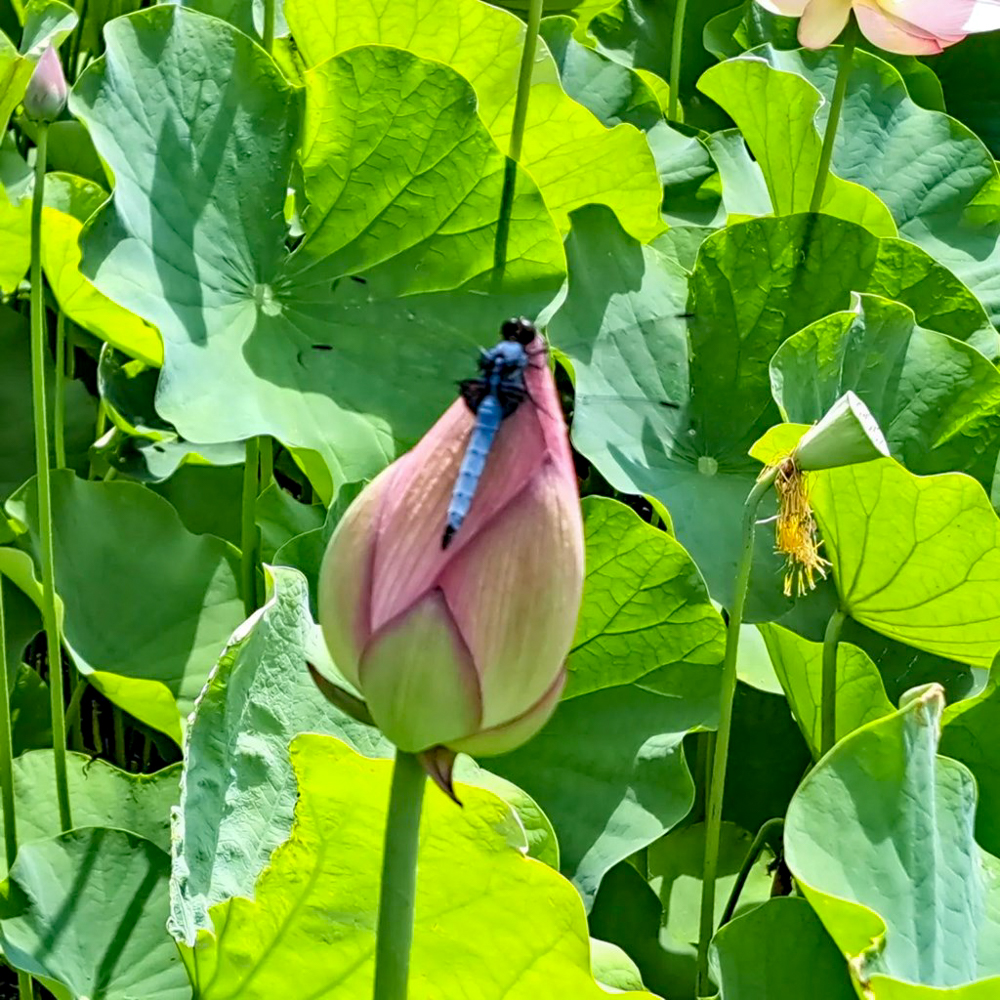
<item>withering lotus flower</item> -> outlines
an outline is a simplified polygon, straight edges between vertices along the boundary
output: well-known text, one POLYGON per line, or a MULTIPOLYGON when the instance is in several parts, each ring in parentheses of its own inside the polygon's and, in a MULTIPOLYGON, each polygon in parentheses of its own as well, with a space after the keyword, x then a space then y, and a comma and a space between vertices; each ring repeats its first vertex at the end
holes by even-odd
POLYGON ((756 0, 760 5, 773 13, 801 18, 798 33, 799 42, 807 48, 823 48, 832 43, 846 26, 852 10, 864 35, 876 46, 897 54, 934 55, 964 39, 969 34, 1000 29, 1000 4, 995 0, 756 0))
MULTIPOLYGON (((456 401, 413 449, 380 474, 356 499, 332 536, 322 565, 319 586, 319 619, 334 662, 363 695, 375 724, 401 749, 433 761, 440 748, 480 755, 500 754, 523 744, 541 728, 557 705, 565 680, 564 663, 573 638, 583 588, 584 542, 576 478, 552 374, 539 356, 526 370, 527 399, 501 425, 467 519, 446 550, 440 545, 449 501, 474 418, 463 401, 456 401)), ((540 350, 540 339, 529 350, 540 350)))
POLYGON ((26 115, 31 119, 50 122, 56 120, 66 105, 68 93, 68 87, 57 51, 51 44, 39 59, 26 90, 23 103, 26 115))

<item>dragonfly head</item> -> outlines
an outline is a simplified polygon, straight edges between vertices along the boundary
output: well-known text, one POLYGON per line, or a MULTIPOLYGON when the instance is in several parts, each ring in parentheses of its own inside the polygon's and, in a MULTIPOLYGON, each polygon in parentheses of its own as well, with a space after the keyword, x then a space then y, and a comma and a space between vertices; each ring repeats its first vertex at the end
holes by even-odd
POLYGON ((501 336, 503 340, 515 342, 525 346, 531 343, 537 335, 537 330, 531 321, 523 317, 516 317, 505 321, 501 327, 501 336))

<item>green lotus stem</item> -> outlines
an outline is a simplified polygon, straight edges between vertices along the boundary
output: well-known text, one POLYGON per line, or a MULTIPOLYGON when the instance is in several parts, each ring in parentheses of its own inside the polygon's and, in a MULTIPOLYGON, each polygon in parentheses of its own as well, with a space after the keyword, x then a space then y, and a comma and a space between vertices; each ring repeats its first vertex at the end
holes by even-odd
POLYGON ((672 48, 670 68, 668 115, 669 121, 677 121, 679 108, 680 73, 682 60, 683 42, 683 36, 686 14, 687 0, 677 0, 674 17, 672 40, 672 48))
POLYGON ((852 16, 843 39, 834 91, 825 131, 821 155, 809 209, 813 213, 819 212, 822 204, 830 168, 834 147, 852 66, 857 37, 854 21, 852 16))
POLYGON ((65 319, 64 313, 60 310, 57 315, 57 326, 54 391, 55 395, 53 410, 55 464, 58 469, 66 468, 65 427, 65 364, 66 352, 65 319))
MULTIPOLYGON (((95 442, 100 440, 105 433, 107 418, 107 414, 102 399, 98 404, 95 426, 95 442)), ((88 474, 87 478, 91 481, 96 480, 97 476, 97 471, 96 462, 92 456, 89 463, 88 474)))
POLYGON ((242 492, 241 517, 241 561, 243 596, 245 614, 249 617, 257 608, 256 584, 257 540, 255 513, 259 479, 259 438, 253 437, 246 440, 246 452, 242 492))
POLYGON ((42 282, 40 248, 48 131, 47 123, 39 121, 36 142, 36 156, 31 214, 31 252, 30 275, 32 381, 42 588, 42 613, 47 646, 55 778, 61 829, 68 832, 72 825, 67 775, 63 680, 60 631, 55 602, 53 533, 45 375, 45 311, 42 282))
POLYGON ((732 919, 742 891, 753 867, 756 863, 765 846, 770 842, 774 833, 783 829, 784 822, 783 818, 773 818, 762 825, 754 839, 742 864, 720 921, 720 928, 732 919))
POLYGON ((821 700, 821 755, 827 753, 836 743, 837 652, 840 636, 846 616, 842 610, 838 609, 831 615, 825 632, 822 663, 821 700))
POLYGON ((733 709, 737 680, 736 664, 743 613, 750 578, 758 507, 763 497, 772 486, 777 468, 765 471, 750 492, 744 504, 742 547, 736 575, 733 602, 729 612, 720 694, 720 712, 707 806, 699 937, 696 973, 696 994, 702 997, 708 984, 708 949, 714 930, 715 892, 720 844, 723 800, 733 709))
POLYGON ((258 438, 260 474, 259 492, 263 492, 273 481, 274 471, 274 455, 273 440, 270 436, 264 435, 258 438))
POLYGON ((77 24, 70 41, 70 50, 68 58, 69 72, 73 81, 79 76, 80 70, 78 65, 82 47, 82 39, 88 6, 88 0, 76 0, 74 7, 77 17, 77 24))
POLYGON ((128 770, 125 740, 124 719, 122 710, 116 705, 112 705, 114 750, 114 755, 117 766, 122 770, 128 770))
POLYGON ((263 46, 270 55, 273 49, 274 32, 275 10, 275 0, 264 0, 263 17, 263 46))
POLYGON ((4 830, 6 865, 8 870, 12 867, 17 854, 16 813, 14 794, 12 732, 10 713, 10 697, 8 673, 6 657, 4 612, 2 588, 3 578, 0 574, 0 698, 3 702, 0 706, 0 799, 2 803, 4 830))
POLYGON ((521 157, 523 137, 527 115, 531 83, 543 6, 543 0, 530 0, 524 42, 521 57, 513 119, 504 174, 494 251, 494 287, 498 290, 501 284, 505 268, 511 216, 515 192, 518 163, 521 157))
POLYGON ((100 755, 104 749, 103 741, 100 724, 100 708, 98 699, 94 698, 91 704, 91 736, 95 754, 100 755))
POLYGON ((376 944, 373 1000, 406 1000, 415 905, 416 879, 420 821, 425 782, 425 773, 416 755, 397 750, 395 759, 385 832, 376 944))
POLYGON ((67 728, 70 734, 70 742, 74 749, 82 751, 83 745, 81 711, 81 702, 89 683, 83 676, 78 676, 72 692, 65 716, 67 728))

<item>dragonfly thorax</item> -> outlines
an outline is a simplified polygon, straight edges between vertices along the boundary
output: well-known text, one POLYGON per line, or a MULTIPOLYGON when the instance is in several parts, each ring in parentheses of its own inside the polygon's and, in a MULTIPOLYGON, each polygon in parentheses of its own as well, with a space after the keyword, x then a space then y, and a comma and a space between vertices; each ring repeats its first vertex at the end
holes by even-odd
POLYGON ((515 377, 525 369, 528 363, 528 355, 523 345, 513 341, 502 341, 495 346, 482 352, 479 362, 479 367, 486 377, 494 376, 503 379, 515 377))

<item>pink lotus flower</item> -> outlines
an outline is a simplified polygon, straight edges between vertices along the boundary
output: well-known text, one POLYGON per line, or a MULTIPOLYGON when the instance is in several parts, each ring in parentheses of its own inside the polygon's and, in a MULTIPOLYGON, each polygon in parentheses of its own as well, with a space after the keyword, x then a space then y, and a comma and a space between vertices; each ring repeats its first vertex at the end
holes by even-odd
POLYGON ((864 35, 874 44, 887 51, 912 55, 933 55, 962 40, 969 34, 990 31, 1000 28, 1000 2, 996 0, 756 0, 760 5, 775 14, 801 17, 797 36, 804 47, 816 49, 831 45, 846 26, 852 10, 864 35))
POLYGON ((51 44, 40 58, 26 89, 23 103, 26 114, 32 119, 51 122, 58 118, 66 104, 68 93, 68 87, 57 51, 51 44))
MULTIPOLYGON (((544 725, 558 703, 565 681, 564 662, 572 642, 582 594, 584 566, 583 533, 576 478, 555 385, 549 368, 536 356, 524 375, 529 396, 500 427, 468 516, 448 548, 441 545, 448 503, 474 419, 463 400, 456 401, 413 449, 380 474, 351 505, 331 539, 320 571, 318 616, 334 663, 364 696, 373 720, 402 751, 427 753, 424 764, 433 771, 436 746, 479 755, 501 754, 524 743, 544 725)), ((540 351, 541 341, 537 338, 528 351, 540 351)))

